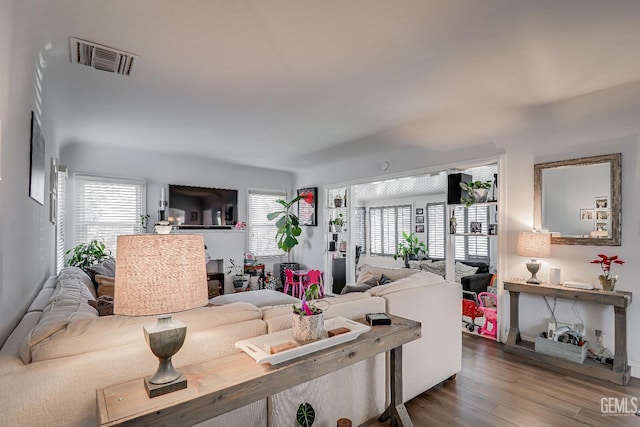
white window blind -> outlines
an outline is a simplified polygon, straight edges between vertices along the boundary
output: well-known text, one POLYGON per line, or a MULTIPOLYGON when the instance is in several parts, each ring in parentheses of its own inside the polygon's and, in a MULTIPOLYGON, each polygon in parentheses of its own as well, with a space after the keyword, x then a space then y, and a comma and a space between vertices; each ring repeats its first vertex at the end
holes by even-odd
POLYGON ((280 256, 285 253, 278 246, 275 237, 277 230, 275 226, 275 221, 271 221, 267 219, 267 214, 283 209, 282 205, 276 202, 277 199, 281 199, 285 197, 285 193, 269 193, 265 192, 249 191, 248 198, 248 211, 249 251, 256 256, 280 256))
POLYGON ((57 206, 56 215, 57 219, 56 224, 56 272, 59 273, 65 265, 65 244, 66 240, 65 235, 66 211, 67 183, 67 168, 64 166, 59 166, 57 176, 57 206))
POLYGON ((109 251, 116 256, 117 235, 142 233, 140 217, 143 211, 143 200, 146 195, 145 181, 139 180, 100 177, 78 174, 73 177, 75 181, 74 211, 75 235, 75 244, 86 243, 94 239, 102 240, 109 251))
POLYGON ((355 207, 355 228, 356 240, 355 245, 361 247, 362 252, 366 252, 366 207, 355 207))
MULTIPOLYGON (((463 261, 465 260, 476 261, 489 261, 488 248, 488 237, 484 236, 474 237, 476 236, 455 236, 455 259, 463 261)), ((455 211, 458 227, 458 233, 470 233, 470 222, 480 222, 482 226, 481 230, 483 235, 488 233, 488 206, 484 205, 476 206, 474 205, 468 208, 461 206, 456 206, 455 211)))
POLYGON ((371 253, 379 255, 395 255, 398 243, 402 237, 402 232, 411 233, 411 205, 404 205, 402 206, 394 206, 370 208, 370 229, 371 253))
POLYGON ((429 256, 435 258, 445 258, 445 235, 446 231, 445 220, 445 205, 443 201, 442 203, 429 203, 426 207, 427 216, 426 220, 427 236, 427 245, 429 256))

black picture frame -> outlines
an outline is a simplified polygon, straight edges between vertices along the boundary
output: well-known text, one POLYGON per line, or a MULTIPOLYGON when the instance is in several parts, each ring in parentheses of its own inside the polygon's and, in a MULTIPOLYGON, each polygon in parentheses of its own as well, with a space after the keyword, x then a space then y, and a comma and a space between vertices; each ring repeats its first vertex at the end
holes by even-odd
POLYGON ((424 215, 424 209, 422 208, 416 208, 415 213, 417 215, 424 215))
POLYGON ((424 215, 419 215, 421 216, 416 216, 415 220, 416 224, 423 224, 425 221, 424 215))
POLYGON ((45 191, 45 141, 41 129, 40 124, 33 110, 31 113, 31 130, 30 153, 30 169, 29 192, 29 197, 41 205, 44 205, 45 191))
POLYGON ((306 199, 301 199, 298 203, 298 214, 299 224, 302 226, 317 226, 317 187, 309 187, 307 188, 302 188, 297 190, 297 194, 299 195, 304 192, 305 193, 311 192, 313 196, 312 203, 307 203, 306 199))
POLYGON ((424 225, 416 225, 415 228, 415 232, 418 233, 424 233, 425 231, 424 225))

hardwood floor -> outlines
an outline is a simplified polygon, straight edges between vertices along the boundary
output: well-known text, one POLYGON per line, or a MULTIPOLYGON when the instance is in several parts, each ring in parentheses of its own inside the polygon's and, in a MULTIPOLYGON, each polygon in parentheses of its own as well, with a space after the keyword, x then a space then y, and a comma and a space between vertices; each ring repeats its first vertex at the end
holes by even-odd
MULTIPOLYGON (((512 356, 505 356, 500 343, 463 333, 462 370, 454 380, 449 380, 407 402, 406 407, 415 426, 597 426, 640 426, 640 416, 603 416, 601 410, 601 398, 635 398, 636 405, 640 406, 640 381, 632 378, 630 385, 625 387, 587 378, 570 377, 535 367, 512 356)), ((375 427, 389 424, 375 423, 375 427)))

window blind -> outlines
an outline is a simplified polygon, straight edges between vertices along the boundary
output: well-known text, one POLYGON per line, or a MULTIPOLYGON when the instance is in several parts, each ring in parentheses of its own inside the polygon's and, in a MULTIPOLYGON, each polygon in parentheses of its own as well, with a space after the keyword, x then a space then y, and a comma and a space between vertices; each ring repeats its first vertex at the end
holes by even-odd
POLYGON ((355 207, 355 230, 356 246, 360 246, 363 253, 366 252, 366 207, 355 207))
POLYGON ((392 255, 396 254, 398 242, 402 240, 402 232, 411 233, 411 205, 403 205, 401 206, 391 206, 370 208, 370 236, 371 246, 370 253, 380 255, 392 255))
POLYGON ((278 248, 276 238, 275 240, 276 231, 275 222, 267 219, 267 214, 283 209, 283 206, 275 201, 285 197, 284 193, 249 191, 248 198, 248 208, 249 212, 248 219, 249 245, 249 251, 256 256, 280 256, 284 254, 282 250, 278 248))
POLYGON ((102 240, 112 255, 116 255, 117 235, 134 234, 142 232, 140 217, 143 211, 143 199, 146 195, 146 186, 144 180, 138 180, 102 177, 77 174, 73 176, 75 181, 75 194, 74 219, 75 227, 74 244, 86 243, 94 239, 102 240))
POLYGON ((65 234, 66 212, 67 182, 67 168, 64 166, 59 166, 57 176, 57 186, 56 235, 56 272, 60 273, 65 264, 65 247, 66 241, 65 234))
MULTIPOLYGON (((461 236, 455 235, 455 260, 461 260, 488 261, 489 257, 488 244, 488 237, 484 236, 461 236)), ((488 233, 488 206, 484 205, 476 206, 474 205, 468 208, 461 206, 455 206, 455 214, 458 221, 458 233, 470 233, 470 222, 481 222, 482 226, 482 234, 488 233)))
POLYGON ((427 245, 429 256, 435 258, 445 258, 445 236, 446 232, 445 217, 445 206, 444 201, 440 203, 429 203, 426 207, 427 216, 426 220, 427 238, 427 245))

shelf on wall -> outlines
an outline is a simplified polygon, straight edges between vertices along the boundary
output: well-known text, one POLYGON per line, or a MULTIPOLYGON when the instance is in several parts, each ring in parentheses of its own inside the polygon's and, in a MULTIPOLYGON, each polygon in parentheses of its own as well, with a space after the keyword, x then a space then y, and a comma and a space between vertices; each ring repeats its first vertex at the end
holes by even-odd
POLYGON ((477 233, 456 233, 453 235, 458 236, 463 236, 482 237, 497 237, 497 234, 477 233))
MULTIPOLYGON (((495 201, 490 201, 492 202, 486 202, 474 203, 468 207, 477 206, 497 206, 499 202, 495 201)), ((462 206, 467 207, 463 202, 459 204, 450 204, 447 206, 453 207, 462 206)))

